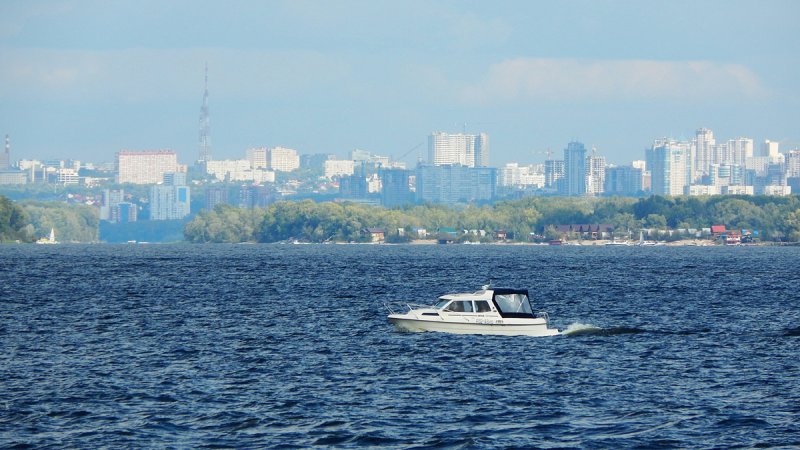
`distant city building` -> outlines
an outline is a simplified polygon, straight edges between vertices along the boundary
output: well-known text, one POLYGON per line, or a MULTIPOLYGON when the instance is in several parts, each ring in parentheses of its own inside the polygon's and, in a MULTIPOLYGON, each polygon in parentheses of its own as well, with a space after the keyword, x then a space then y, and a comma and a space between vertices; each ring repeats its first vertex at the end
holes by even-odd
POLYGON ((124 189, 105 189, 102 193, 99 214, 100 221, 101 220, 111 221, 111 211, 113 207, 125 201, 125 196, 124 189))
POLYGON ((324 174, 325 178, 332 179, 335 177, 348 176, 353 175, 355 164, 353 160, 341 160, 329 159, 324 162, 324 174))
POLYGON ((54 175, 54 183, 60 184, 65 186, 70 185, 78 185, 80 181, 78 171, 72 168, 60 168, 55 170, 54 175))
POLYGON ((728 141, 732 158, 729 162, 737 165, 744 166, 747 159, 754 156, 753 138, 740 137, 728 141))
POLYGON ((642 183, 643 179, 643 171, 640 167, 626 166, 606 167, 604 193, 608 195, 629 196, 633 196, 640 195, 643 191, 642 183))
POLYGON ((416 173, 416 203, 440 203, 444 204, 467 203, 478 201, 490 201, 496 196, 497 172, 495 168, 473 168, 460 165, 442 165, 438 166, 424 165, 418 165, 416 173))
POLYGON ((538 164, 521 166, 517 163, 509 163, 499 169, 498 178, 498 182, 499 186, 525 188, 543 188, 545 184, 544 164, 538 164))
POLYGON ((544 161, 545 188, 561 191, 560 186, 563 182, 564 174, 565 176, 564 161, 562 160, 553 160, 549 159, 544 161))
POLYGON ((275 201, 275 193, 273 188, 267 185, 244 185, 240 187, 238 194, 239 196, 239 207, 249 209, 262 208, 269 205, 275 201))
POLYGON ((468 167, 487 167, 489 164, 489 138, 487 133, 481 133, 476 135, 470 134, 451 134, 444 132, 435 132, 429 135, 428 142, 429 163, 433 165, 460 165, 468 167))
POLYGON ((655 142, 650 152, 652 163, 651 171, 652 181, 652 192, 657 195, 665 195, 670 196, 683 195, 688 182, 690 169, 689 165, 690 151, 690 144, 669 139, 662 139, 655 142))
POLYGON ((605 174, 605 157, 595 155, 593 149, 593 154, 586 158, 586 194, 592 196, 600 195, 604 192, 605 174))
POLYGON ((288 172, 294 171, 300 167, 300 161, 296 150, 282 147, 275 147, 270 149, 268 153, 269 163, 269 168, 275 171, 288 172))
POLYGON ((206 200, 205 209, 208 211, 212 211, 217 205, 222 204, 228 204, 228 191, 227 187, 221 186, 210 186, 206 188, 206 200))
POLYGON ((27 184, 29 175, 27 171, 16 170, 12 170, 0 170, 0 185, 16 185, 27 184))
POLYGON ((565 173, 562 194, 570 196, 582 196, 586 194, 586 150, 584 145, 579 142, 570 142, 564 152, 564 165, 565 173))
POLYGON ((265 169, 269 168, 268 154, 268 150, 265 146, 260 148, 251 148, 246 150, 246 157, 250 164, 250 168, 255 169, 265 169))
POLYGON ((391 208, 405 205, 413 202, 413 198, 410 186, 411 171, 400 169, 387 169, 380 172, 382 183, 381 202, 384 207, 391 208))
POLYGON ((162 185, 156 185, 151 187, 150 203, 150 220, 179 220, 189 215, 190 211, 190 188, 185 185, 186 179, 186 174, 171 172, 164 175, 162 185))
POLYGON ((110 208, 110 214, 109 221, 113 223, 121 223, 136 222, 138 219, 138 210, 136 204, 129 202, 119 202, 110 208))
POLYGON ((779 152, 779 142, 767 140, 765 140, 762 144, 761 152, 761 156, 772 158, 778 157, 779 152))
POLYGON ((785 156, 786 166, 786 173, 787 177, 800 177, 800 150, 793 150, 788 152, 785 156))
POLYGON ((134 151, 124 150, 116 153, 117 171, 117 183, 122 184, 126 183, 139 184, 157 184, 162 182, 164 174, 168 172, 185 171, 185 167, 179 166, 177 162, 177 156, 175 152, 170 150, 144 151, 134 151))
MULTIPOLYGON (((687 151, 687 157, 693 157, 691 162, 685 160, 682 164, 692 170, 690 178, 686 183, 697 180, 708 174, 709 168, 714 161, 714 147, 716 143, 712 130, 701 128, 696 131, 693 149, 694 156, 691 150, 687 151)), ((655 192, 656 176, 657 175, 653 174, 654 193, 655 192)), ((655 171, 653 167, 649 165, 651 172, 655 171)), ((687 149, 692 146, 688 143, 687 149)))

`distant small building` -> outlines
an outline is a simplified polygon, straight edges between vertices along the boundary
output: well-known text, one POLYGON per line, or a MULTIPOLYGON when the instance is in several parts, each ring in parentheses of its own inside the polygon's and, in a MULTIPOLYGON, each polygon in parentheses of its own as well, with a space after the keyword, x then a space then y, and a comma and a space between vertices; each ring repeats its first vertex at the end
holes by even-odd
POLYGON ((613 225, 607 224, 570 224, 568 225, 556 225, 557 232, 562 235, 577 235, 583 238, 597 239, 610 237, 614 230, 613 225))
POLYGON ((366 236, 370 237, 371 242, 376 243, 385 241, 385 230, 378 228, 367 228, 363 231, 366 236))
POLYGON ((718 236, 723 235, 726 233, 726 229, 725 225, 712 225, 710 230, 713 237, 720 237, 718 236))

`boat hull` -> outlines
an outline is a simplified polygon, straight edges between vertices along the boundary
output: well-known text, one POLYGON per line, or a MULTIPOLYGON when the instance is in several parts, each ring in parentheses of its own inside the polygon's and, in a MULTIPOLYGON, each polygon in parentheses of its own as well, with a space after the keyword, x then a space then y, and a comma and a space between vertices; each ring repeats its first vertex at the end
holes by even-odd
POLYGON ((535 319, 529 323, 481 323, 455 322, 436 320, 424 320, 398 314, 393 314, 388 317, 389 322, 393 324, 400 330, 414 332, 442 332, 456 334, 506 335, 511 336, 550 336, 560 334, 559 330, 547 327, 547 322, 542 319, 535 319))

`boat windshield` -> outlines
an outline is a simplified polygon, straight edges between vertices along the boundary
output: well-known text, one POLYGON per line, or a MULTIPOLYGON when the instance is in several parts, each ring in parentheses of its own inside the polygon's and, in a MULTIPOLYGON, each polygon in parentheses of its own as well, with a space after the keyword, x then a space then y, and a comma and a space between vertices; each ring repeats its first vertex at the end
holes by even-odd
POLYGON ((511 294, 497 294, 494 298, 498 306, 503 313, 513 313, 532 314, 531 307, 527 295, 516 293, 511 294))
POLYGON ((435 305, 434 306, 435 309, 441 309, 445 307, 450 301, 450 300, 443 299, 439 299, 435 305))

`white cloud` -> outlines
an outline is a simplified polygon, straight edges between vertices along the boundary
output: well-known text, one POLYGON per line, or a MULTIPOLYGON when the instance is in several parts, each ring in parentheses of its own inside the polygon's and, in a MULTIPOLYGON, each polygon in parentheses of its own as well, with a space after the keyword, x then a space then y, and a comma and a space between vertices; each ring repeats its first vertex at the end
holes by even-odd
POLYGON ((195 98, 202 93, 203 66, 207 62, 210 68, 211 89, 216 95, 231 98, 260 98, 312 93, 320 89, 333 89, 349 76, 350 66, 343 61, 317 52, 307 51, 282 52, 278 51, 214 49, 136 49, 93 51, 85 50, 18 49, 0 49, 4 62, 0 67, 0 98, 90 100, 103 99, 135 102, 166 98, 195 98))
POLYGON ((458 95, 464 102, 487 103, 534 100, 539 101, 671 100, 682 101, 707 101, 744 98, 755 99, 767 95, 767 91, 753 72, 745 66, 704 61, 598 60, 518 58, 504 61, 490 66, 483 80, 460 87, 458 95))

